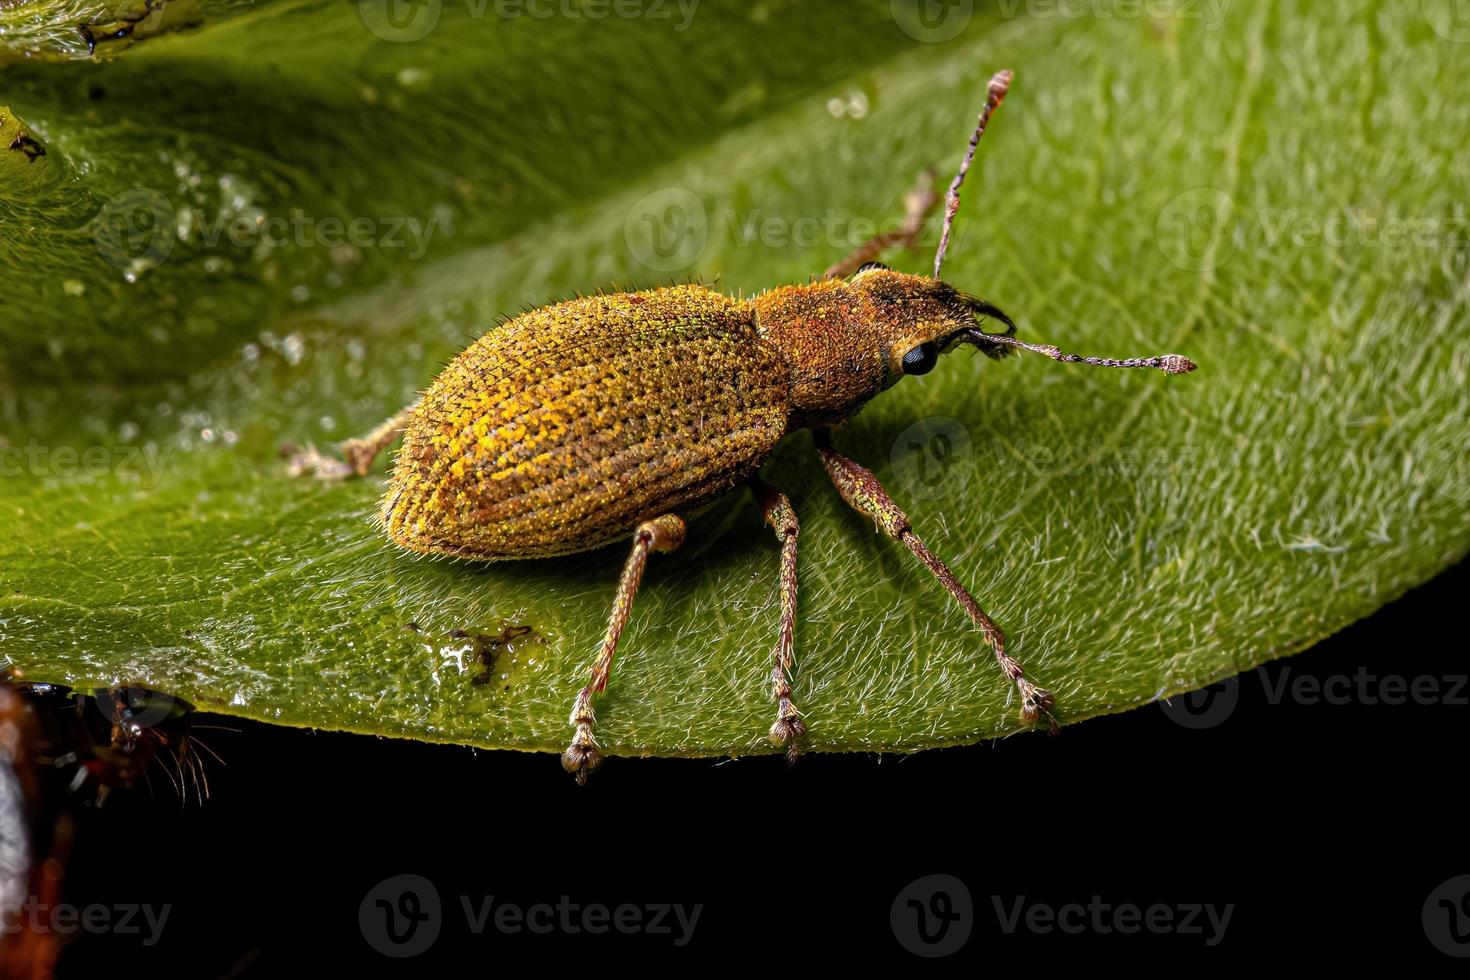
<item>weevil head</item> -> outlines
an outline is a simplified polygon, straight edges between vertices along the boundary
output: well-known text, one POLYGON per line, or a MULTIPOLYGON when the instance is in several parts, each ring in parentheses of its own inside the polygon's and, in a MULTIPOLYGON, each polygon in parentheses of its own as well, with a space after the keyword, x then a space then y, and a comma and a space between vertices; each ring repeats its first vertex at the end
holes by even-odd
POLYGON ((1003 325, 1003 330, 990 326, 987 332, 1013 335, 1016 327, 1008 316, 990 304, 961 291, 945 281, 927 276, 898 273, 875 263, 864 267, 850 280, 849 287, 858 298, 863 317, 886 360, 887 373, 885 387, 908 375, 921 375, 933 370, 940 356, 963 344, 974 346, 995 359, 1008 355, 1010 348, 976 341, 975 330, 987 318, 1003 325))
POLYGON ((966 343, 995 358, 1006 355, 1008 348, 979 340, 978 324, 990 319, 1004 326, 987 325, 987 333, 1014 333, 1012 320, 993 306, 937 278, 896 272, 873 262, 846 280, 823 280, 807 286, 783 287, 755 298, 758 329, 766 341, 775 345, 791 368, 793 410, 798 425, 832 425, 850 418, 871 398, 906 376, 930 373, 942 355, 966 343))

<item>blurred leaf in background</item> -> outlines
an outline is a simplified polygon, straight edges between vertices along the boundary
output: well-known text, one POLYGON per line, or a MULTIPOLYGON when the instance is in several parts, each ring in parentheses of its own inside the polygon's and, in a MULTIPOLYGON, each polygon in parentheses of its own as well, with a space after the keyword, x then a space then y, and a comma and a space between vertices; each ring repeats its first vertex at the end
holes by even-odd
MULTIPOLYGON (((331 443, 368 428, 411 398, 459 348, 507 314, 601 287, 652 287, 697 276, 738 294, 805 279, 902 214, 901 195, 926 166, 954 167, 992 70, 1012 66, 1018 79, 977 160, 945 276, 1018 316, 1022 335, 1096 353, 1187 352, 1202 369, 1177 381, 958 355, 877 399, 838 440, 844 451, 871 466, 1012 637, 1013 649, 1072 721, 1203 686, 1313 643, 1457 561, 1470 543, 1467 274, 1467 42, 1447 6, 1361 2, 1332 9, 1296 2, 1059 5, 883 3, 297 2, 153 7, 38 2, 0 8, 0 265, 5 295, 0 331, 0 652, 37 681, 158 688, 214 710, 273 721, 481 745, 560 750, 568 707, 596 647, 625 548, 549 562, 488 565, 422 560, 393 550, 368 523, 384 477, 333 486, 289 479, 276 449, 283 441, 331 443), (90 50, 80 25, 151 22, 90 50)), ((921 569, 839 502, 798 434, 765 470, 791 497, 804 525, 796 690, 814 749, 915 749, 1010 733, 1016 711, 977 634, 921 569)), ((766 679, 777 626, 776 544, 742 494, 694 521, 687 547, 653 563, 600 714, 599 734, 611 752, 720 755, 762 750, 771 711, 766 679)), ((894 256, 896 267, 924 271, 929 252, 894 256)))

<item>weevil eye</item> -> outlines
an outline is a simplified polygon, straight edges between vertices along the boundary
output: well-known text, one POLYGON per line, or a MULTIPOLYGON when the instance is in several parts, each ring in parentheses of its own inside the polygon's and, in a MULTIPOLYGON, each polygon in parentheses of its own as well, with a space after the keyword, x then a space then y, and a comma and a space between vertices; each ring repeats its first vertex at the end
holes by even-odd
POLYGON ((929 342, 921 344, 907 352, 902 359, 902 367, 905 375, 921 375, 929 373, 937 364, 938 356, 938 349, 936 344, 929 342))
POLYGON ((855 274, 859 274, 873 270, 880 270, 887 271, 891 268, 884 263, 875 261, 862 264, 857 270, 855 274))

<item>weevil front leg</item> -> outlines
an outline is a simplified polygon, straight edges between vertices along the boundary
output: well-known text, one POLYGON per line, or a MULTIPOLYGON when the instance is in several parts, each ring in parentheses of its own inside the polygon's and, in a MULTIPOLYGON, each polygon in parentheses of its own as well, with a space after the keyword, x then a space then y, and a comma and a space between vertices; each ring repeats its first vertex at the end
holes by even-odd
POLYGON ((773 695, 778 705, 777 717, 768 735, 775 746, 786 748, 788 760, 794 763, 799 753, 798 741, 805 732, 805 726, 791 700, 792 693, 788 675, 793 663, 794 637, 797 597, 797 556, 799 524, 787 496, 757 477, 751 481, 751 489, 761 507, 765 521, 772 527, 781 545, 779 587, 781 604, 780 627, 771 676, 773 695))
POLYGON ((366 476, 378 456, 394 442, 404 430, 419 403, 415 401, 384 421, 364 436, 346 440, 340 446, 342 460, 326 455, 310 446, 300 451, 294 451, 290 457, 289 465, 291 476, 298 476, 310 473, 323 480, 339 480, 353 475, 366 476))
POLYGON ((871 518, 882 532, 904 544, 934 575, 978 626, 1005 676, 1015 684, 1021 699, 1020 716, 1028 723, 1034 723, 1041 714, 1046 716, 1053 735, 1060 729, 1051 713, 1054 703, 1052 695, 1026 678, 1020 663, 1006 653, 1003 633, 956 578, 946 564, 929 550, 912 530, 907 516, 892 499, 871 471, 834 451, 827 433, 816 433, 817 445, 823 465, 842 498, 855 509, 871 518))
POLYGON ((574 731, 572 742, 562 755, 563 767, 576 777, 578 784, 585 784, 588 774, 601 766, 602 758, 593 734, 595 719, 593 700, 607 685, 618 642, 631 613, 632 607, 650 552, 670 553, 682 545, 686 534, 686 523, 676 515, 666 514, 641 524, 635 531, 633 546, 622 572, 600 651, 592 667, 588 683, 578 694, 570 718, 574 731))
POLYGON ((845 278, 858 270, 862 265, 875 260, 890 248, 912 248, 923 231, 927 218, 937 207, 939 196, 935 189, 935 174, 931 169, 922 172, 916 187, 904 196, 905 215, 898 228, 877 235, 860 245, 845 257, 825 270, 821 278, 845 278))

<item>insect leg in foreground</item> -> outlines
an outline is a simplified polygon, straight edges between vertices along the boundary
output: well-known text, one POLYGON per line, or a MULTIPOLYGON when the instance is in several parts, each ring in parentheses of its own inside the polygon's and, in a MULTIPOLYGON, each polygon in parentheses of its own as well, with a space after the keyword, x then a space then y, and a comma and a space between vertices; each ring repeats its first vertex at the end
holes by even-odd
POLYGON ((601 766, 602 758, 593 735, 595 720, 592 699, 606 687, 618 642, 628 619, 650 552, 668 553, 682 546, 686 531, 685 522, 676 515, 667 514, 641 524, 635 532, 633 546, 622 572, 600 652, 592 667, 588 684, 579 692, 569 721, 575 728, 572 742, 562 755, 563 767, 575 776, 579 784, 585 784, 588 774, 601 766))
POLYGON ((798 740, 805 732, 805 726, 791 700, 791 688, 787 674, 792 667, 797 594, 797 556, 799 525, 794 511, 786 495, 757 477, 750 484, 761 507, 765 521, 773 528, 781 544, 779 583, 781 606, 780 628, 771 677, 774 697, 778 703, 777 719, 770 730, 770 739, 777 746, 786 748, 789 761, 794 763, 799 753, 798 740))
POLYGON ((292 455, 290 465, 293 476, 309 472, 324 480, 335 480, 354 475, 366 476, 378 456, 399 437, 406 427, 419 402, 415 401, 381 423, 363 437, 345 440, 340 447, 343 459, 339 460, 322 454, 313 448, 292 455))
POLYGON ((902 223, 897 229, 879 234, 860 245, 845 257, 827 268, 822 275, 823 279, 846 278, 863 266, 877 259, 889 248, 911 248, 922 233, 927 219, 936 208, 939 198, 935 191, 933 170, 926 170, 920 177, 918 184, 904 196, 905 215, 902 223))
POLYGON ((913 532, 908 518, 869 470, 838 453, 832 448, 829 434, 818 432, 816 436, 818 449, 823 465, 842 498, 855 509, 871 518, 881 531, 905 545, 934 575, 979 627, 1003 672, 1016 686, 1021 698, 1021 718, 1033 724, 1042 713, 1046 715, 1053 735, 1060 730, 1051 713, 1053 702, 1052 694, 1027 680, 1020 664, 1005 652, 1005 636, 951 572, 945 563, 931 552, 913 532))

